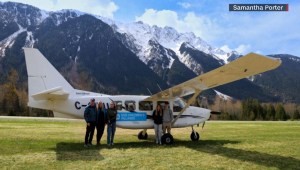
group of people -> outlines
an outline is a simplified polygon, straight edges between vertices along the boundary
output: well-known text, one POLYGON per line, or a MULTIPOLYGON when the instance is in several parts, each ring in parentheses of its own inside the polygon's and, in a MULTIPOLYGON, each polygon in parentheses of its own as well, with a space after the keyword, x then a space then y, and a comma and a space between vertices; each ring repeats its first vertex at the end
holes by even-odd
MULTIPOLYGON (((84 118, 86 122, 86 127, 85 142, 84 147, 88 147, 92 146, 92 142, 94 134, 95 129, 97 129, 97 133, 96 137, 97 142, 97 146, 99 146, 106 125, 107 123, 107 145, 111 146, 114 145, 114 139, 116 128, 116 123, 117 111, 115 103, 111 101, 109 108, 105 110, 104 104, 100 101, 96 107, 95 99, 91 99, 89 105, 85 109, 84 114, 84 118)), ((166 133, 171 133, 171 124, 173 120, 173 112, 169 107, 169 103, 165 101, 164 105, 164 109, 160 104, 158 104, 152 115, 154 123, 154 127, 156 139, 156 144, 162 144, 161 139, 162 135, 166 133)))
POLYGON ((156 143, 158 144, 162 144, 161 139, 162 135, 166 133, 171 133, 171 129, 173 118, 173 113, 171 109, 169 107, 169 103, 166 101, 164 104, 164 108, 159 104, 157 104, 156 109, 153 111, 153 115, 152 115, 154 123, 154 128, 156 139, 156 143))
POLYGON ((96 134, 97 142, 97 146, 99 146, 105 127, 106 123, 107 125, 107 144, 110 146, 114 145, 114 138, 116 127, 116 120, 117 112, 116 107, 114 102, 111 102, 109 108, 105 109, 102 102, 99 102, 97 107, 94 99, 90 99, 90 103, 85 109, 84 114, 84 118, 86 122, 86 127, 85 142, 84 147, 88 147, 92 146, 92 142, 95 128, 97 129, 97 136, 96 134))

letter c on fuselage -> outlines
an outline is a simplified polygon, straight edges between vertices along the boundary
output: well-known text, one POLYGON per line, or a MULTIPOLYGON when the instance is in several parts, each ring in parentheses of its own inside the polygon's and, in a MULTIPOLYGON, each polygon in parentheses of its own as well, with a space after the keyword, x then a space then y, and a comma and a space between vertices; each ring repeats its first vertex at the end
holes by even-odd
POLYGON ((80 102, 76 101, 75 103, 75 107, 78 111, 79 110, 81 109, 80 102))

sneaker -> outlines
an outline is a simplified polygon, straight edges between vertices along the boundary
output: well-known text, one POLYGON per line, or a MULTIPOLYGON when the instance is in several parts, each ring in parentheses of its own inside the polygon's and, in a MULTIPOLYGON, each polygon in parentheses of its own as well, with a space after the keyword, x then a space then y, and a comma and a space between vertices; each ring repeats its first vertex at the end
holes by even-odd
POLYGON ((114 145, 114 143, 111 143, 111 145, 114 145))
POLYGON ((84 147, 86 148, 90 147, 86 144, 84 144, 84 147))
POLYGON ((87 143, 88 147, 93 146, 90 142, 88 145, 87 143))

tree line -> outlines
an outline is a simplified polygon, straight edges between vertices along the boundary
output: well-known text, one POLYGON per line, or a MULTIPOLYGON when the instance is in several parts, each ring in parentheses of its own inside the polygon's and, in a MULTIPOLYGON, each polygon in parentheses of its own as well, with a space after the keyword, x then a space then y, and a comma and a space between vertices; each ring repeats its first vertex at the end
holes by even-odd
MULTIPOLYGON (((213 104, 210 105, 205 102, 200 102, 199 106, 210 109, 216 111, 221 111, 221 115, 217 117, 212 117, 212 119, 231 120, 270 120, 274 121, 281 120, 300 120, 300 112, 299 106, 294 104, 270 103, 262 103, 255 99, 248 99, 241 101, 224 100, 216 97, 213 104)), ((34 116, 49 117, 53 117, 53 113, 50 111, 38 109, 28 108, 27 105, 28 99, 27 88, 27 84, 21 83, 19 81, 19 76, 16 70, 12 69, 7 76, 7 82, 0 84, 0 115, 19 116, 34 116)))
POLYGON ((17 71, 13 69, 12 69, 7 76, 7 81, 4 83, 0 85, 0 115, 17 116, 31 116, 46 117, 53 116, 53 113, 50 111, 38 109, 28 108, 27 105, 28 100, 27 85, 25 85, 19 82, 19 76, 17 71))
POLYGON ((231 112, 226 109, 221 110, 221 115, 216 119, 227 120, 245 120, 249 121, 260 120, 275 121, 296 120, 300 120, 300 112, 296 105, 292 112, 287 112, 284 106, 286 106, 284 104, 280 103, 260 103, 259 100, 255 99, 245 99, 247 100, 243 100, 240 104, 241 106, 241 110, 231 112))

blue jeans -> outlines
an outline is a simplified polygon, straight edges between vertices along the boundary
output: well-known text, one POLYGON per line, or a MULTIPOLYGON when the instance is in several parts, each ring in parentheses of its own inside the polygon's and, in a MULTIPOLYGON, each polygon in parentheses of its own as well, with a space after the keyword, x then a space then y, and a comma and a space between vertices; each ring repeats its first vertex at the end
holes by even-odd
POLYGON ((112 122, 112 123, 107 124, 107 144, 109 145, 113 144, 115 132, 116 130, 116 122, 112 122))

